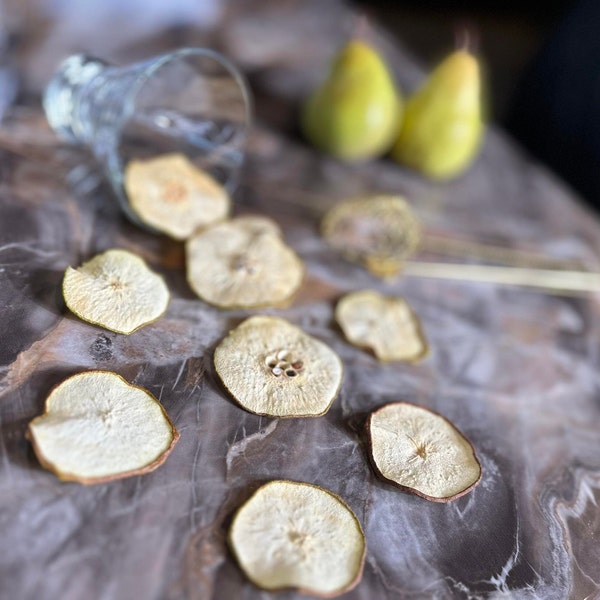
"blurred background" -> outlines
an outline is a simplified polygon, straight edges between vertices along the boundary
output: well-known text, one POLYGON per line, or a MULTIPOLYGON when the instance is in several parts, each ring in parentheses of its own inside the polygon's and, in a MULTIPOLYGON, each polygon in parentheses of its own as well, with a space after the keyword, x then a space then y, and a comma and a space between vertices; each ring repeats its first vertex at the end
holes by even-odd
POLYGON ((541 49, 544 42, 554 31, 561 18, 576 4, 576 0, 549 0, 545 2, 502 0, 484 0, 468 2, 453 0, 407 0, 391 3, 384 0, 355 0, 353 4, 367 13, 409 48, 424 65, 430 66, 441 60, 454 45, 457 32, 466 27, 473 33, 484 63, 487 68, 492 117, 504 123, 520 77, 541 49))
MULTIPOLYGON (((536 157, 548 165, 582 195, 589 204, 600 208, 600 63, 596 57, 600 55, 600 2, 596 0, 548 0, 544 2, 501 0, 462 2, 455 0, 405 0, 393 3, 380 0, 352 0, 351 4, 385 29, 409 51, 422 68, 429 69, 453 48, 457 32, 467 30, 477 46, 486 71, 490 117, 507 130, 536 157)), ((219 45, 209 34, 213 25, 242 3, 233 1, 205 0, 5 0, 0 6, 0 115, 12 102, 33 103, 60 59, 72 52, 84 50, 118 62, 119 52, 126 48, 127 56, 148 55, 154 36, 171 37, 171 46, 194 45, 219 45)), ((269 103, 268 115, 275 115, 278 109, 269 103)), ((288 0, 277 3, 283 14, 288 0)), ((244 10, 251 11, 252 0, 247 0, 244 10)), ((315 3, 307 2, 307 10, 315 10, 315 3)))
POLYGON ((493 120, 504 127, 537 158, 545 163, 582 195, 596 210, 600 210, 600 60, 600 2, 596 0, 548 0, 544 2, 501 0, 483 0, 476 2, 461 2, 453 0, 406 1, 394 3, 362 0, 354 3, 371 13, 378 22, 406 44, 425 65, 435 64, 451 46, 457 30, 464 27, 474 33, 487 74, 490 114, 493 120))

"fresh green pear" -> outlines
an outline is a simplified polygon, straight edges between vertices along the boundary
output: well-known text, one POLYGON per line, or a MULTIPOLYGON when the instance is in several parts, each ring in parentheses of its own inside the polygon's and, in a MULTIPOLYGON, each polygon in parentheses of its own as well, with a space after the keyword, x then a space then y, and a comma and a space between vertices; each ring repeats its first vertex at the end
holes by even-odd
POLYGON ((308 99, 303 110, 301 126, 305 137, 318 148, 338 158, 350 161, 358 161, 372 158, 389 151, 398 135, 402 112, 402 100, 386 64, 377 52, 363 41, 353 39, 334 58, 328 78, 308 99))
POLYGON ((480 146, 484 131, 482 119, 480 69, 477 59, 466 50, 458 50, 446 58, 433 72, 421 88, 407 101, 404 119, 399 137, 392 151, 392 155, 397 161, 413 168, 434 179, 446 179, 457 175, 467 168, 475 157, 480 146))

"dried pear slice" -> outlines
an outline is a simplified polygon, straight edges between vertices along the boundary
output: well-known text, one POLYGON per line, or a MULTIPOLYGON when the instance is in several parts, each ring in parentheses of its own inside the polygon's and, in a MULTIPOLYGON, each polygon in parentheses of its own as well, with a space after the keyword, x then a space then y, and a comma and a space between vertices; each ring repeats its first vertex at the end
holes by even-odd
POLYGON ((279 229, 275 223, 265 218, 247 216, 238 218, 209 228, 190 238, 187 243, 187 277, 190 286, 199 297, 209 303, 222 308, 257 308, 271 306, 280 306, 288 302, 301 285, 304 274, 303 263, 293 250, 284 243, 280 236, 279 229))
POLYGON ((246 320, 230 333, 216 348, 214 356, 215 368, 224 385, 234 398, 244 409, 256 414, 275 417, 300 417, 319 416, 326 413, 337 395, 341 385, 343 369, 341 359, 327 345, 303 332, 283 319, 269 316, 255 316, 246 320))
POLYGON ((309 484, 283 480, 276 480, 263 485, 238 509, 229 531, 229 543, 242 570, 255 585, 269 591, 290 588, 297 589, 302 593, 325 598, 334 597, 355 587, 361 579, 366 549, 365 537, 360 522, 343 500, 328 490, 309 484))
POLYGON ((241 227, 251 235, 258 235, 269 234, 281 237, 282 233, 281 228, 272 219, 257 215, 245 215, 236 217, 233 221, 239 227, 241 227))
POLYGON ((113 249, 96 256, 76 269, 70 267, 66 269, 63 281, 63 296, 67 306, 75 315, 86 321, 118 333, 129 334, 141 327, 156 320, 165 313, 169 302, 169 291, 162 277, 150 270, 143 259, 125 250, 113 249))
POLYGON ((415 362, 425 357, 429 350, 419 320, 405 300, 400 297, 386 297, 373 290, 364 290, 347 294, 338 302, 335 313, 335 318, 349 342, 357 346, 372 349, 376 357, 382 361, 406 361, 415 362))
POLYGON ((167 154, 147 160, 132 160, 126 165, 124 175, 124 186, 131 208, 143 223, 178 240, 185 240, 197 230, 227 218, 230 208, 230 198, 225 188, 207 173, 199 169, 183 154, 167 154))
POLYGON ((480 482, 482 471, 472 445, 451 422, 433 411, 405 402, 396 402, 384 406, 371 414, 367 426, 370 439, 371 459, 376 472, 385 480, 406 491, 435 502, 448 502, 468 493, 480 482))
POLYGON ((342 202, 332 208, 325 216, 322 222, 322 234, 331 246, 349 260, 362 264, 375 275, 383 277, 394 275, 400 272, 405 261, 416 249, 420 240, 420 226, 406 201, 398 196, 379 195, 370 197, 354 199, 342 202))
POLYGON ((150 472, 162 464, 179 438, 179 434, 160 403, 145 389, 132 385, 115 373, 103 371, 91 371, 75 375, 67 379, 52 390, 46 401, 44 413, 30 422, 28 432, 36 455, 43 466, 53 472, 63 481, 74 481, 85 484, 93 484, 150 472))

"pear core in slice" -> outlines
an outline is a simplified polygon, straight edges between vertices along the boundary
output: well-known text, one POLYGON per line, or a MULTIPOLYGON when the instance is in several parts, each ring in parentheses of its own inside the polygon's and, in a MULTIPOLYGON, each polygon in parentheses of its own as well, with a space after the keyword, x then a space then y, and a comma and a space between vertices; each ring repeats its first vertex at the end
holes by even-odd
POLYGON ((268 316, 255 316, 246 320, 229 334, 216 348, 214 358, 215 368, 224 385, 238 403, 245 409, 256 414, 275 417, 298 417, 319 416, 327 412, 338 393, 342 380, 342 362, 335 352, 322 342, 310 336, 297 327, 280 318, 268 316))
POLYGON ((347 294, 338 302, 335 313, 336 320, 349 341, 356 346, 372 349, 376 357, 382 361, 406 361, 415 362, 427 356, 428 349, 419 320, 405 300, 399 297, 386 297, 373 290, 365 290, 347 294))
POLYGON ((406 491, 436 502, 445 502, 453 500, 467 493, 479 483, 482 474, 481 467, 471 443, 446 419, 433 411, 405 402, 387 404, 370 415, 367 427, 370 439, 372 465, 382 478, 406 491))
POLYGON ((126 165, 124 175, 124 187, 131 207, 143 223, 178 240, 186 239, 198 229, 205 227, 226 218, 230 209, 229 195, 222 185, 205 172, 199 169, 183 154, 168 154, 146 160, 132 160, 126 165))
POLYGON ((130 384, 117 374, 104 371, 89 371, 72 376, 53 389, 46 401, 45 412, 30 422, 28 433, 40 463, 64 481, 75 481, 85 484, 93 484, 150 472, 162 464, 179 438, 179 434, 161 405, 148 391, 130 384))
POLYGON ((379 195, 344 201, 333 207, 325 216, 322 222, 322 233, 327 242, 347 259, 362 264, 370 271, 380 277, 392 276, 400 272, 405 261, 416 249, 420 240, 420 226, 407 203, 400 196, 379 195))
POLYGON ((63 281, 63 296, 68 308, 81 319, 118 333, 129 334, 141 327, 154 321, 164 314, 169 302, 169 292, 163 278, 150 270, 143 259, 125 250, 113 249, 96 256, 76 269, 67 267, 63 281))
POLYGON ((319 597, 333 597, 353 588, 361 579, 366 547, 365 538, 361 525, 352 511, 340 498, 329 491, 310 484, 281 480, 275 480, 262 486, 238 509, 229 531, 229 542, 240 566, 251 581, 259 587, 268 590, 291 588, 319 597))
POLYGON ((266 218, 245 216, 209 228, 189 239, 187 243, 187 277, 190 286, 199 297, 209 303, 222 308, 257 308, 271 306, 280 306, 288 302, 301 285, 304 274, 303 263, 293 250, 285 244, 275 223, 266 218))

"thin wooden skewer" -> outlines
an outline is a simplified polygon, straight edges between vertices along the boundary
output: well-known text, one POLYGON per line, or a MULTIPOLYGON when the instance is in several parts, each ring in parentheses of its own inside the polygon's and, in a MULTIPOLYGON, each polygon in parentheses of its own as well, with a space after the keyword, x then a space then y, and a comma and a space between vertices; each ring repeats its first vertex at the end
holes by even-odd
POLYGON ((433 278, 512 285, 539 288, 559 292, 600 292, 600 272, 526 268, 501 266, 407 261, 402 271, 403 275, 433 278))
MULTIPOLYGON (((409 276, 501 284, 532 287, 559 292, 600 292, 600 273, 585 271, 560 269, 560 265, 567 266, 568 262, 544 257, 535 257, 535 259, 554 264, 559 268, 555 269, 541 268, 530 268, 523 266, 506 266, 406 261, 402 273, 409 276)), ((487 258, 494 258, 503 262, 527 262, 533 259, 530 253, 513 249, 496 247, 485 244, 460 240, 450 240, 426 235, 425 249, 457 254, 470 250, 487 258)), ((2 138, 2 147, 18 154, 19 150, 2 138)), ((315 212, 313 207, 302 204, 302 209, 315 212)))
POLYGON ((586 270, 581 260, 553 257, 537 252, 482 242, 451 237, 425 232, 421 240, 418 251, 428 251, 448 256, 461 257, 468 257, 483 261, 490 261, 500 266, 542 269, 579 270, 586 270))

